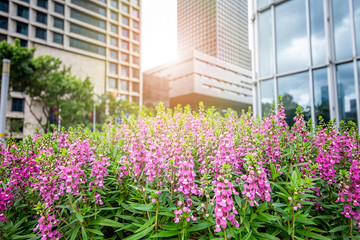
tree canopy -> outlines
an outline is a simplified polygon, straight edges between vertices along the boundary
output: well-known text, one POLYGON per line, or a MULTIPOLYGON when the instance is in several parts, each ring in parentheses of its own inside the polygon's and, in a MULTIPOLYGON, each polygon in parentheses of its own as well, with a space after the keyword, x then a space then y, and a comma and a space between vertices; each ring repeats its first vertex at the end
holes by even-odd
POLYGON ((93 86, 88 78, 83 80, 71 74, 71 69, 62 65, 60 59, 47 55, 43 55, 35 58, 34 55, 35 48, 21 47, 19 40, 15 40, 15 43, 12 45, 4 41, 0 43, 0 58, 8 58, 11 60, 10 81, 9 85, 14 90, 25 92, 29 97, 26 102, 29 107, 31 113, 40 125, 44 132, 48 132, 51 122, 51 115, 61 115, 61 125, 65 127, 74 126, 78 124, 84 124, 88 122, 88 117, 92 109, 93 103, 93 86), (38 115, 34 108, 38 107, 34 102, 41 103, 43 116, 38 115), (53 112, 53 109, 61 109, 61 112, 57 111, 57 113, 53 112))

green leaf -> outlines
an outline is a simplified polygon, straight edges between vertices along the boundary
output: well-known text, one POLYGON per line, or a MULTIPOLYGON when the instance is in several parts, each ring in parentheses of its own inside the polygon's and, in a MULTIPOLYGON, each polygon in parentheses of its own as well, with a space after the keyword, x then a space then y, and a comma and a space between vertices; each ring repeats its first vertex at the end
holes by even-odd
POLYGON ((100 230, 94 229, 86 229, 90 232, 101 236, 105 236, 104 235, 100 230))
POLYGON ((102 218, 99 217, 98 219, 94 220, 93 220, 88 224, 91 225, 98 225, 111 227, 116 228, 120 228, 124 227, 124 224, 120 223, 110 219, 102 218))
POLYGON ((150 232, 152 231, 155 225, 151 225, 150 227, 146 229, 141 232, 135 234, 125 238, 122 240, 135 240, 140 239, 144 237, 150 232))
POLYGON ((312 220, 301 215, 295 217, 296 219, 297 220, 298 220, 303 223, 311 225, 316 225, 316 223, 312 221, 312 220))
POLYGON ((85 228, 82 226, 81 227, 82 236, 83 240, 87 240, 88 238, 85 228))
POLYGON ((243 240, 248 240, 252 235, 252 231, 248 232, 244 237, 243 240))
POLYGON ((175 217, 175 214, 172 212, 159 212, 159 216, 160 215, 171 217, 175 217))
POLYGON ((135 231, 135 233, 139 232, 145 229, 149 226, 155 222, 155 216, 153 217, 142 225, 142 226, 135 231))
POLYGON ((245 218, 243 222, 244 226, 248 233, 249 231, 250 233, 250 224, 246 218, 245 218))
POLYGON ((342 225, 337 227, 336 227, 330 230, 329 232, 336 232, 344 230, 348 228, 348 226, 346 225, 342 225))
POLYGON ((309 237, 313 239, 326 240, 330 240, 330 238, 328 238, 316 233, 304 230, 302 230, 298 229, 297 231, 296 229, 296 233, 298 233, 306 237, 309 237))
POLYGON ((182 232, 178 231, 163 231, 161 232, 151 236, 150 238, 156 238, 167 237, 179 235, 182 232))
POLYGON ((165 225, 159 226, 163 229, 168 230, 175 230, 182 229, 182 225, 181 224, 177 224, 170 222, 172 223, 169 223, 165 225))
POLYGON ((26 235, 20 235, 22 236, 18 235, 14 235, 10 237, 12 238, 9 239, 16 240, 27 239, 35 237, 37 237, 37 235, 35 234, 30 234, 26 235))
POLYGON ((83 216, 78 212, 76 212, 75 215, 78 220, 82 223, 83 221, 83 216))
POLYGON ((77 239, 77 235, 79 230, 81 226, 80 223, 78 223, 75 228, 72 232, 70 240, 74 240, 77 239))
POLYGON ((199 231, 206 228, 210 227, 214 225, 214 223, 204 222, 194 225, 191 227, 187 229, 186 228, 186 232, 190 232, 199 231))

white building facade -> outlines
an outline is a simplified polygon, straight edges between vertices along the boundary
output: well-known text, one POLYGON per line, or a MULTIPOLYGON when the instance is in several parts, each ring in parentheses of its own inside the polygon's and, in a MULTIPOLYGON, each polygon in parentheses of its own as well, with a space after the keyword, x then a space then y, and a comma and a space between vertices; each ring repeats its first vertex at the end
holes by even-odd
MULTIPOLYGON (((71 66, 72 73, 82 78, 89 77, 94 87, 94 93, 99 94, 110 92, 115 96, 142 104, 142 82, 140 60, 141 46, 140 42, 141 22, 141 0, 0 0, 0 41, 5 40, 12 44, 16 38, 20 39, 22 46, 36 46, 35 57, 44 54, 60 58, 65 66, 71 66)), ((9 121, 13 119, 24 119, 24 125, 23 134, 17 133, 16 138, 33 133, 35 126, 27 107, 24 103, 26 95, 18 93, 10 93, 7 116, 9 121)), ((8 132, 9 136, 14 134, 8 132)))

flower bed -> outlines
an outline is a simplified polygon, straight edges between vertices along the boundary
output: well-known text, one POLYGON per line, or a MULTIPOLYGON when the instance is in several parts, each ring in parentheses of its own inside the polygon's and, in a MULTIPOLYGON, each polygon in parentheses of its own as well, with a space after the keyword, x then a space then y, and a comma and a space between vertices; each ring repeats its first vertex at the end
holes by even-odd
POLYGON ((355 128, 342 126, 338 131, 332 123, 314 129, 312 123, 306 124, 299 112, 295 118, 295 124, 290 129, 285 120, 285 114, 282 107, 262 120, 257 120, 249 113, 238 116, 233 112, 222 116, 213 109, 203 110, 201 106, 199 113, 194 113, 188 108, 171 111, 159 106, 157 116, 126 120, 119 126, 108 125, 103 132, 93 133, 86 129, 77 129, 34 136, 19 144, 14 144, 0 150, 0 239, 141 239, 145 238, 160 239, 357 239, 360 223, 359 205, 360 199, 360 139, 355 128))

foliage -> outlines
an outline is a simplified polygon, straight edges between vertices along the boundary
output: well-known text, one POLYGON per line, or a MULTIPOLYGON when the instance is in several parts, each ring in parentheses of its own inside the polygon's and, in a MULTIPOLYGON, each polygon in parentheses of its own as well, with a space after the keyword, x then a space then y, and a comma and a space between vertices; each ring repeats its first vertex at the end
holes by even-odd
POLYGON ((11 60, 10 71, 10 76, 9 87, 14 88, 21 91, 25 91, 27 87, 32 84, 32 78, 35 68, 32 61, 33 60, 35 48, 28 49, 27 47, 21 47, 19 38, 15 40, 13 45, 9 44, 5 41, 0 42, 0 49, 1 69, 2 67, 2 59, 6 58, 11 60))
POLYGON ((96 103, 96 114, 97 112, 96 118, 97 122, 101 124, 100 128, 101 130, 102 123, 114 121, 115 122, 121 122, 123 115, 127 117, 131 115, 138 116, 140 112, 147 115, 153 115, 153 109, 149 108, 145 106, 140 106, 134 102, 114 97, 111 93, 107 93, 101 95, 97 97, 99 99, 96 103))
POLYGON ((70 68, 62 67, 60 59, 45 55, 34 58, 34 54, 35 48, 28 49, 27 47, 21 47, 18 38, 13 45, 9 44, 4 41, 0 42, 0 58, 7 58, 11 59, 10 87, 18 91, 26 92, 30 98, 26 101, 31 113, 41 127, 44 132, 48 132, 51 121, 52 109, 61 107, 62 126, 67 127, 79 124, 84 124, 88 122, 88 117, 93 108, 93 87, 88 78, 82 80, 71 74, 70 68), (36 110, 40 108, 43 114, 39 114, 36 110))
POLYGON ((82 80, 71 74, 70 68, 61 67, 61 63, 60 59, 45 55, 32 59, 36 70, 33 75, 34 83, 28 87, 27 92, 30 98, 30 103, 28 103, 31 112, 46 133, 49 129, 50 125, 50 118, 52 107, 55 106, 62 110, 57 114, 61 116, 61 123, 63 127, 75 126, 78 124, 84 124, 88 121, 87 117, 93 108, 93 87, 89 79, 82 80), (42 105, 42 112, 46 119, 43 119, 32 109, 38 106, 34 105, 34 101, 40 102, 42 105))
POLYGON ((199 113, 192 112, 189 107, 166 110, 161 104, 157 109, 156 117, 123 118, 122 125, 106 125, 102 132, 91 132, 87 129, 72 129, 30 137, 22 143, 9 145, 6 149, 0 150, 0 176, 2 183, 0 190, 0 234, 5 239, 156 239, 359 239, 360 161, 360 139, 354 124, 343 125, 337 130, 333 123, 321 124, 314 129, 312 123, 305 123, 299 107, 291 128, 287 125, 283 107, 279 106, 262 120, 255 119, 250 112, 239 116, 234 111, 222 116, 213 109, 204 110, 201 105, 199 113))

